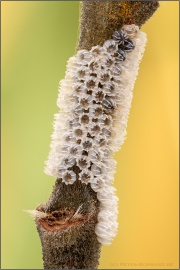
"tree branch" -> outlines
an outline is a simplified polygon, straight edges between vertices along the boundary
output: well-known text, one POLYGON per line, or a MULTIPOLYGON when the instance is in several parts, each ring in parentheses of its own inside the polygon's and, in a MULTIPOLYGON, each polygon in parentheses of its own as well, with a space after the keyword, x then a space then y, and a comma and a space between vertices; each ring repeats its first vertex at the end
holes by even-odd
POLYGON ((123 24, 127 24, 129 21, 134 21, 134 23, 140 27, 151 17, 158 7, 159 5, 157 1, 83 1, 82 4, 80 25, 79 38, 78 43, 77 50, 85 49, 89 50, 93 46, 98 45, 102 46, 105 40, 111 39, 112 33, 116 30, 121 28, 123 24))
POLYGON ((36 225, 41 239, 43 256, 44 266, 45 269, 87 269, 91 268, 93 269, 97 268, 100 251, 100 243, 98 243, 94 230, 95 225, 97 222, 97 215, 99 208, 99 202, 97 199, 96 193, 91 189, 89 185, 81 184, 81 182, 77 181, 72 185, 66 185, 58 178, 50 198, 46 204, 38 206, 37 210, 47 214, 46 218, 42 219, 36 218, 36 225), (75 216, 76 210, 81 207, 80 211, 75 216))
MULTIPOLYGON (((101 245, 97 239, 95 232, 95 227, 97 223, 97 217, 100 207, 100 203, 97 198, 97 194, 91 187, 90 183, 85 184, 78 180, 80 171, 78 165, 73 165, 71 169, 77 177, 77 181, 72 184, 65 185, 61 177, 57 179, 53 190, 49 200, 44 204, 39 205, 33 213, 42 245, 43 259, 45 269, 94 269, 98 267, 101 245)), ((136 25, 140 26, 149 19, 158 7, 158 1, 127 1, 123 2, 119 1, 83 1, 80 24, 79 38, 77 50, 85 49, 89 50, 93 46, 103 44, 105 40, 111 39, 114 30, 118 30, 126 22, 134 21, 136 25)))

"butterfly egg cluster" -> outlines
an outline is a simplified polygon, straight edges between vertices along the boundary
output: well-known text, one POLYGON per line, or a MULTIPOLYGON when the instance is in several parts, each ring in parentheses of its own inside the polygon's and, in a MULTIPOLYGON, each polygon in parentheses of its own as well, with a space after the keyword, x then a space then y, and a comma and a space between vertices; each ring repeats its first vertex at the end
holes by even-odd
POLYGON ((95 230, 99 242, 105 245, 110 245, 112 238, 117 234, 117 216, 118 212, 117 207, 117 203, 118 199, 115 194, 115 189, 112 185, 115 171, 116 163, 113 157, 114 152, 119 150, 125 138, 127 121, 132 99, 132 90, 137 75, 139 63, 145 48, 146 36, 136 25, 125 25, 119 30, 114 32, 111 40, 106 40, 103 46, 94 46, 90 51, 82 50, 77 52, 76 56, 69 59, 66 72, 65 79, 60 82, 60 89, 57 104, 60 109, 59 113, 55 115, 54 132, 52 136, 51 149, 48 160, 46 163, 45 173, 61 179, 66 184, 72 184, 76 181, 80 181, 85 184, 90 184, 92 189, 97 193, 97 197, 100 202, 100 211, 98 215, 98 221, 95 230))

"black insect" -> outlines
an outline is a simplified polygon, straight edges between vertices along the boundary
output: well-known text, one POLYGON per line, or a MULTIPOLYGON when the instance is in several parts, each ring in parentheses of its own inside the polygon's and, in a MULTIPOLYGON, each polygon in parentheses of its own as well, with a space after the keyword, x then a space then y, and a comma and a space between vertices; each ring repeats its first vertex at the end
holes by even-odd
POLYGON ((105 99, 103 99, 102 103, 104 110, 105 113, 112 113, 113 112, 115 108, 115 104, 114 103, 111 99, 107 98, 105 99))
POLYGON ((118 48, 128 53, 129 52, 131 52, 135 47, 135 42, 132 40, 128 38, 124 41, 125 42, 119 45, 118 44, 118 48))
POLYGON ((119 44, 117 45, 124 44, 125 40, 129 37, 127 37, 127 33, 125 31, 121 30, 118 30, 114 32, 112 36, 114 40, 119 44))
MULTIPOLYGON (((126 32, 127 31, 120 30, 118 30, 114 32, 112 36, 114 40, 118 43, 118 48, 119 50, 127 52, 131 52, 135 47, 135 42, 129 38, 126 32)), ((124 61, 125 60, 124 58, 124 56, 120 57, 120 58, 124 59, 124 60, 120 60, 120 61, 124 61)), ((120 54, 122 54, 121 51, 120 54)))
POLYGON ((118 49, 116 59, 117 62, 125 61, 126 57, 126 53, 121 49, 118 49))

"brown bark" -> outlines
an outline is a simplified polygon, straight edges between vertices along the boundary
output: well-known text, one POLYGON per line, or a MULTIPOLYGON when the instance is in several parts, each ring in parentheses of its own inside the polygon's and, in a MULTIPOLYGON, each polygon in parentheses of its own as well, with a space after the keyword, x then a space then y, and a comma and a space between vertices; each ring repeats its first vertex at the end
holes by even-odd
POLYGON ((157 1, 86 1, 82 2, 81 15, 79 35, 77 50, 85 49, 89 50, 92 46, 99 45, 103 45, 104 41, 112 38, 112 33, 116 30, 121 29, 122 25, 131 22, 133 22, 140 27, 151 17, 158 7, 159 5, 157 1))
POLYGON ((36 218, 36 224, 40 237, 42 245, 44 268, 47 269, 93 269, 97 268, 100 254, 100 248, 101 246, 98 242, 94 230, 95 225, 97 222, 97 215, 99 208, 99 203, 96 197, 96 193, 91 189, 89 185, 83 184, 79 181, 77 181, 72 185, 65 185, 59 178, 56 183, 50 198, 46 204, 38 206, 36 210, 47 213, 47 217, 43 219, 36 218), (74 215, 79 207, 81 208, 78 213, 74 215))
MULTIPOLYGON (((99 211, 99 202, 95 193, 89 185, 82 184, 78 179, 73 185, 67 185, 60 180, 62 179, 57 179, 53 190, 49 200, 44 204, 37 207, 37 210, 46 214, 45 217, 36 216, 35 220, 38 232, 42 243, 43 261, 45 269, 94 269, 98 267, 101 245, 97 240, 95 232, 95 226, 97 222, 97 215, 99 211)), ((89 49, 95 45, 102 45, 104 41, 111 38, 113 31, 119 29, 124 23, 133 22, 140 26, 153 15, 158 6, 158 1, 128 1, 124 2, 118 1, 107 1, 103 2, 95 1, 84 1, 82 7, 79 35, 79 39, 77 49, 89 49)), ((77 174, 77 169, 75 166, 74 170, 77 174)))

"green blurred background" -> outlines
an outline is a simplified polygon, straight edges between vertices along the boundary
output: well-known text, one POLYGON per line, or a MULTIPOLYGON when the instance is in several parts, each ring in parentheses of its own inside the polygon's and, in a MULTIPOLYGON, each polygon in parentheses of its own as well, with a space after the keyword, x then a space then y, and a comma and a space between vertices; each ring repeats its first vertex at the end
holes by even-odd
MULTIPOLYGON (((48 155, 54 113, 58 112, 56 105, 58 83, 65 75, 66 60, 74 54, 77 41, 79 13, 79 2, 44 2, 8 1, 1 2, 2 12, 2 263, 1 268, 25 269, 42 268, 41 245, 33 220, 22 209, 34 209, 38 204, 47 200, 50 194, 55 179, 44 174, 43 170, 45 161, 48 155)), ((161 7, 149 21, 141 29, 147 33, 148 42, 134 90, 134 96, 127 129, 128 133, 127 138, 121 150, 114 156, 118 162, 114 185, 117 187, 119 199, 119 231, 111 246, 102 248, 100 268, 123 269, 173 269, 178 268, 178 58, 178 33, 179 3, 174 1, 160 2, 161 7)))

